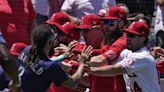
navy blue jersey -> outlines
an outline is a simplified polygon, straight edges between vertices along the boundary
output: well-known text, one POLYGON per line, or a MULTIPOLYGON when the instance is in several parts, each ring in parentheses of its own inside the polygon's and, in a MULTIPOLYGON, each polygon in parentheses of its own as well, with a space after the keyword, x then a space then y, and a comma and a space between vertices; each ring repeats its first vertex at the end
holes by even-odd
POLYGON ((25 50, 24 48, 18 57, 17 60, 21 65, 23 65, 25 64, 25 60, 27 55, 28 54, 30 49, 32 46, 30 45, 26 47, 25 46, 25 50))
MULTIPOLYGON (((19 58, 20 67, 19 68, 19 76, 21 76, 22 84, 22 88, 24 92, 46 92, 49 87, 51 83, 53 83, 57 86, 60 86, 64 81, 68 79, 68 77, 67 73, 64 72, 61 67, 57 62, 50 62, 50 60, 49 59, 41 60, 40 60, 36 63, 31 64, 29 67, 25 67, 24 60, 23 62, 24 58, 19 58)), ((26 57, 27 53, 26 52, 22 52, 25 56, 22 55, 22 57, 26 57)), ((26 51, 29 52, 29 50, 25 49, 22 51, 26 51)))
POLYGON ((10 80, 9 78, 5 73, 1 66, 0 67, 0 91, 5 90, 3 89, 8 88, 8 84, 10 80))

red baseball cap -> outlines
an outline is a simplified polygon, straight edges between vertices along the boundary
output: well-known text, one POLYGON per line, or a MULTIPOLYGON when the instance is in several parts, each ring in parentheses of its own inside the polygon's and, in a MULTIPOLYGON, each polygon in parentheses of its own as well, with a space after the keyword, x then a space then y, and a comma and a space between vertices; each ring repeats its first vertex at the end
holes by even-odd
POLYGON ((126 32, 133 33, 133 34, 140 35, 145 35, 145 37, 148 37, 149 35, 149 30, 150 32, 148 25, 146 23, 142 22, 134 21, 136 22, 132 22, 128 28, 123 30, 126 32))
POLYGON ((86 15, 82 17, 82 21, 80 25, 78 26, 77 27, 77 28, 82 29, 86 29, 92 26, 96 25, 100 25, 100 20, 98 16, 94 14, 89 14, 91 15, 86 15))
POLYGON ((120 8, 120 6, 112 6, 114 7, 110 7, 108 13, 109 14, 101 19, 109 19, 118 20, 116 19, 126 20, 127 16, 127 15, 124 9, 120 8))
POLYGON ((67 22, 70 22, 70 20, 68 16, 62 12, 56 12, 58 13, 54 13, 49 20, 48 20, 45 22, 51 25, 55 25, 55 23, 58 23, 62 25, 67 22))
POLYGON ((77 40, 79 40, 80 36, 80 35, 79 31, 76 31, 76 29, 77 25, 73 23, 69 22, 67 22, 63 25, 58 25, 57 23, 57 27, 63 32, 67 35, 77 40))
POLYGON ((19 55, 22 51, 27 45, 21 42, 17 42, 13 44, 12 45, 10 49, 10 54, 12 55, 19 56, 19 55))

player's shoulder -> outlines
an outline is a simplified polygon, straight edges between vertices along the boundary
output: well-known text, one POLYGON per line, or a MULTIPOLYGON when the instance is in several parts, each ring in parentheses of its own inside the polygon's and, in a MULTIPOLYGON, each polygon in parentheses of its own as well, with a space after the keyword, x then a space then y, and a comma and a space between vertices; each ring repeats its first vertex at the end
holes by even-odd
POLYGON ((143 61, 152 62, 153 61, 154 63, 155 60, 152 55, 151 55, 149 50, 145 47, 143 48, 141 48, 141 49, 137 51, 132 53, 129 57, 131 57, 133 60, 142 62, 143 61))
POLYGON ((129 49, 124 49, 120 54, 119 59, 121 60, 127 57, 128 57, 128 55, 132 54, 132 51, 128 50, 129 49))

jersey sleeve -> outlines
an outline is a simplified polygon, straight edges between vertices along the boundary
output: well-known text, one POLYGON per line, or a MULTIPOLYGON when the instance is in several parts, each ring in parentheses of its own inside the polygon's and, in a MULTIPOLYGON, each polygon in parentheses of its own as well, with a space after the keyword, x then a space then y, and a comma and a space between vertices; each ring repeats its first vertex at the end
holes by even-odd
POLYGON ((50 77, 55 85, 58 86, 59 86, 65 81, 68 79, 68 74, 62 70, 61 66, 57 63, 56 62, 52 62, 52 64, 49 69, 49 73, 50 77))
MULTIPOLYGON (((87 46, 87 45, 79 43, 78 43, 73 50, 73 53, 77 54, 81 54, 82 51, 85 46, 87 46)), ((93 49, 92 55, 97 55, 101 54, 101 49, 93 49)))
POLYGON ((72 12, 73 10, 73 2, 74 4, 75 0, 65 0, 61 8, 61 10, 68 11, 68 12, 72 12))
POLYGON ((126 49, 126 36, 124 35, 117 40, 110 46, 108 50, 101 54, 102 55, 106 58, 108 59, 109 63, 109 64, 115 62, 115 61, 119 56, 121 52, 125 49, 126 49))
POLYGON ((128 75, 130 75, 136 72, 138 72, 144 70, 144 68, 148 67, 149 65, 148 64, 150 63, 146 62, 149 60, 144 60, 146 59, 141 56, 142 57, 140 57, 136 55, 131 55, 125 58, 121 61, 116 64, 121 64, 127 71, 128 75))

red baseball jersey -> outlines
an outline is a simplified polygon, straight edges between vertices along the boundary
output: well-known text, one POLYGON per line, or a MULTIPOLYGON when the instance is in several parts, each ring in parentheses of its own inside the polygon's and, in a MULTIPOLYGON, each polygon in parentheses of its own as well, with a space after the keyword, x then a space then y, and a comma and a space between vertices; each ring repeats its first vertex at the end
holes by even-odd
MULTIPOLYGON (((124 80, 122 76, 110 77, 105 77, 93 76, 91 77, 92 87, 91 92, 126 92, 126 88, 124 80)), ((102 52, 104 52, 100 55, 102 55, 108 59, 109 60, 109 64, 113 62, 115 62, 115 61, 119 56, 122 51, 126 48, 126 34, 125 34, 122 36, 117 40, 110 46, 102 46, 101 51, 102 52)))

